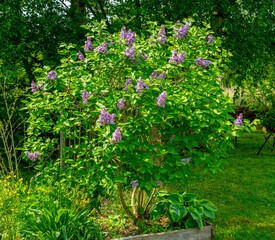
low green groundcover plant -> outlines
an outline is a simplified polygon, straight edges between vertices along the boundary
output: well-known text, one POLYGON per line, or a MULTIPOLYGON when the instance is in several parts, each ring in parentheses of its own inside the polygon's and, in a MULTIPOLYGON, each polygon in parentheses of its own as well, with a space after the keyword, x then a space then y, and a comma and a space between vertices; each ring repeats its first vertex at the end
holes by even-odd
POLYGON ((192 18, 181 22, 174 23, 168 22, 164 25, 160 26, 152 22, 148 34, 149 38, 144 35, 138 36, 130 30, 123 27, 120 34, 109 34, 105 29, 104 23, 86 28, 91 31, 85 43, 84 52, 76 46, 63 44, 59 53, 64 56, 59 67, 54 70, 48 68, 38 69, 36 73, 39 81, 32 83, 30 98, 25 107, 29 114, 28 125, 28 138, 24 147, 24 157, 39 170, 54 165, 53 172, 58 168, 70 177, 70 181, 78 185, 83 186, 93 179, 106 186, 115 185, 121 204, 125 211, 136 223, 149 218, 154 194, 162 184, 174 183, 183 179, 187 184, 191 164, 200 165, 213 172, 220 170, 228 149, 232 147, 229 137, 240 128, 231 123, 229 112, 233 111, 230 98, 224 95, 220 86, 222 73, 226 71, 227 53, 221 46, 221 40, 212 36, 209 24, 199 28, 194 25, 192 18), (124 190, 132 186, 131 208, 125 201, 124 190), (207 40, 210 35, 211 41, 207 40))
POLYGON ((203 217, 210 218, 215 218, 214 212, 218 210, 216 208, 211 201, 205 199, 197 200, 197 195, 181 191, 176 193, 162 192, 158 192, 156 195, 159 200, 150 215, 150 219, 154 220, 164 215, 166 215, 172 224, 181 228, 188 228, 199 227, 201 230, 203 227, 203 217))

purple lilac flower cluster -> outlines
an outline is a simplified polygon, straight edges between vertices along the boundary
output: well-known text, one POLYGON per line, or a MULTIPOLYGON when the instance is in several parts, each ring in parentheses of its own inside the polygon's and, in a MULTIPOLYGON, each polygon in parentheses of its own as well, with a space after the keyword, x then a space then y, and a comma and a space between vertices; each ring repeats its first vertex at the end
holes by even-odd
MULTIPOLYGON (((223 79, 225 77, 223 76, 218 76, 219 79, 223 79)), ((221 73, 224 75, 226 73, 221 73)))
POLYGON ((118 110, 122 110, 124 108, 125 100, 123 97, 118 103, 117 106, 118 110))
POLYGON ((25 153, 28 158, 32 161, 35 161, 36 159, 37 158, 41 156, 42 155, 38 152, 33 153, 27 152, 25 153))
POLYGON ((164 91, 158 96, 157 101, 157 105, 163 107, 165 107, 166 99, 166 91, 164 91))
POLYGON ((186 161, 188 164, 190 162, 191 158, 185 158, 187 159, 182 159, 181 162, 183 165, 186 165, 186 161))
POLYGON ((136 92, 140 93, 141 96, 142 94, 142 90, 144 87, 147 91, 149 88, 149 86, 145 83, 143 82, 141 76, 138 80, 136 87, 135 85, 136 91, 136 92))
POLYGON ((126 33, 126 28, 124 25, 121 30, 120 37, 120 39, 126 39, 126 46, 127 44, 130 48, 136 40, 135 32, 132 32, 130 28, 126 33))
POLYGON ((128 46, 125 51, 125 55, 123 55, 127 57, 132 61, 130 62, 134 62, 135 58, 136 52, 134 48, 134 47, 129 48, 128 46))
POLYGON ((55 71, 50 71, 48 74, 47 78, 51 80, 53 80, 57 79, 57 76, 55 71))
POLYGON ((107 111, 106 107, 103 107, 101 111, 101 113, 99 117, 99 122, 101 126, 105 124, 115 124, 114 122, 115 114, 109 114, 107 111))
POLYGON ((196 58, 195 62, 198 68, 199 65, 201 68, 205 68, 209 66, 211 63, 211 61, 205 60, 204 61, 202 57, 197 59, 196 58))
MULTIPOLYGON (((148 41, 151 45, 156 44, 152 41, 148 41)), ((154 39, 156 38, 152 35, 151 34, 150 38, 154 39)))
POLYGON ((156 182, 159 187, 163 185, 162 184, 160 180, 159 180, 156 182))
POLYGON ((208 44, 215 42, 213 40, 213 35, 211 34, 209 34, 207 38, 208 40, 208 44))
POLYGON ((33 93, 34 93, 41 90, 43 87, 43 86, 40 87, 34 84, 36 83, 33 81, 32 80, 31 87, 33 93))
POLYGON ((157 78, 157 70, 154 70, 152 74, 149 76, 155 79, 165 79, 166 78, 165 75, 165 71, 163 71, 157 78))
POLYGON ((126 79, 126 82, 124 88, 125 91, 128 91, 128 86, 129 84, 133 84, 131 78, 130 77, 126 79))
POLYGON ((148 56, 148 55, 140 53, 137 54, 140 56, 145 60, 147 60, 148 56))
POLYGON ((158 41, 162 44, 166 44, 165 43, 167 40, 167 38, 165 34, 166 34, 165 31, 165 26, 163 25, 160 26, 163 27, 159 30, 158 34, 162 36, 160 37, 158 37, 157 40, 158 41))
POLYGON ((137 188, 135 187, 139 186, 138 180, 133 181, 131 182, 132 186, 132 188, 137 188))
POLYGON ((234 123, 236 126, 240 126, 241 128, 243 120, 243 115, 241 112, 238 117, 237 115, 236 121, 235 119, 234 123))
POLYGON ((186 25, 181 25, 181 27, 175 29, 174 32, 176 32, 176 34, 172 36, 180 39, 186 38, 185 37, 189 34, 187 33, 189 30, 189 23, 184 24, 186 25))
POLYGON ((85 58, 81 51, 78 51, 78 59, 82 61, 83 60, 85 60, 85 58))
POLYGON ((122 128, 118 127, 113 134, 113 136, 111 144, 119 142, 122 140, 120 129, 121 131, 121 129, 122 128))
POLYGON ((90 36, 88 36, 87 39, 87 41, 85 41, 84 51, 94 51, 94 46, 93 48, 92 42, 90 36))
POLYGON ((83 90, 82 97, 82 99, 85 101, 82 103, 87 104, 88 102, 88 98, 90 97, 90 93, 89 93, 85 90, 83 90))
POLYGON ((107 43, 105 40, 104 43, 96 48, 96 50, 98 53, 102 53, 106 55, 108 50, 107 47, 107 43))
POLYGON ((182 63, 183 63, 185 59, 185 54, 187 54, 183 51, 178 57, 177 50, 175 49, 169 61, 169 63, 176 62, 177 64, 182 63))

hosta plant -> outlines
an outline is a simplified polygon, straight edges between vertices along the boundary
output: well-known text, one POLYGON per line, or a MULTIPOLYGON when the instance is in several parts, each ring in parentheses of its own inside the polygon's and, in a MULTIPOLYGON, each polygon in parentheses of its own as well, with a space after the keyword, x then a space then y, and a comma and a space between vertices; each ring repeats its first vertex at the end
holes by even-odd
POLYGON ((203 221, 206 218, 215 218, 214 212, 217 210, 213 203, 208 200, 203 199, 201 200, 197 200, 197 195, 195 194, 184 192, 171 193, 167 192, 159 192, 155 194, 159 199, 150 215, 150 219, 154 220, 164 215, 166 215, 170 221, 172 225, 182 228, 188 228, 199 227, 201 230, 203 227, 203 221))
POLYGON ((41 170, 50 161, 58 161, 62 170, 73 172, 72 181, 83 179, 88 181, 93 175, 99 182, 116 184, 121 203, 127 214, 137 222, 149 216, 150 208, 154 193, 162 184, 175 182, 179 179, 187 180, 191 164, 200 164, 208 170, 215 171, 220 169, 227 150, 232 147, 229 138, 234 128, 228 119, 232 119, 228 112, 232 112, 231 101, 228 97, 223 95, 219 84, 221 80, 219 76, 226 70, 226 60, 227 52, 222 49, 220 39, 213 37, 209 43, 207 36, 212 33, 208 26, 198 28, 192 24, 193 20, 189 19, 177 24, 169 22, 161 26, 151 22, 151 27, 145 35, 138 36, 129 29, 123 27, 121 32, 111 35, 106 31, 103 23, 89 28, 90 33, 85 44, 84 51, 75 45, 62 45, 60 52, 64 57, 59 67, 54 70, 47 68, 37 70, 38 82, 31 85, 30 98, 25 109, 29 112, 28 139, 25 145, 25 153, 41 153, 39 157, 31 159, 24 154, 26 160, 36 165, 36 169, 41 170), (131 185, 133 189, 131 208, 125 201, 123 191, 131 185))

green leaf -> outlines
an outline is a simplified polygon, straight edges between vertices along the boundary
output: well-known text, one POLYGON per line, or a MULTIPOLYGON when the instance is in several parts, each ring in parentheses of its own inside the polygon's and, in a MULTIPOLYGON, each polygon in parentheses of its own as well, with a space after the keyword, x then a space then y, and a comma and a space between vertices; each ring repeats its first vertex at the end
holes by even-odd
POLYGON ((217 209, 211 201, 203 199, 204 200, 200 200, 198 201, 199 205, 200 205, 209 210, 213 211, 217 211, 217 209))
POLYGON ((186 220, 185 225, 185 227, 186 229, 198 227, 198 225, 196 221, 191 217, 190 217, 186 220))
POLYGON ((211 211, 205 208, 204 207, 204 212, 205 216, 211 218, 215 218, 215 214, 211 211))
POLYGON ((173 204, 179 204, 183 203, 183 199, 182 199, 181 195, 174 193, 176 194, 172 194, 166 199, 168 200, 173 204))
POLYGON ((179 222, 185 215, 186 217, 187 212, 186 208, 184 206, 180 206, 175 204, 171 204, 169 210, 169 212, 174 222, 179 222))
POLYGON ((199 228, 202 229, 203 227, 202 219, 200 214, 198 213, 197 209, 196 209, 192 207, 190 207, 189 210, 189 212, 194 220, 198 223, 199 228))
POLYGON ((64 240, 68 240, 68 237, 66 231, 66 227, 64 224, 61 229, 62 229, 63 236, 64 240))
POLYGON ((154 208, 150 214, 150 220, 152 221, 158 218, 163 215, 161 212, 159 212, 155 207, 155 210, 154 208))

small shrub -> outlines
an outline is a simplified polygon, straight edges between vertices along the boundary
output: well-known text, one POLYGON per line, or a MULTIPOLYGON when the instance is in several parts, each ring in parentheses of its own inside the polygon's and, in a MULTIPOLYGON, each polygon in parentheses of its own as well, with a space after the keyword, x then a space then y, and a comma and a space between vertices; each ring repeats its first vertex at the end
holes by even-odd
POLYGON ((198 195, 184 192, 171 193, 167 192, 159 192, 155 195, 160 199, 157 203, 150 216, 151 220, 158 218, 163 215, 166 215, 169 219, 172 225, 177 226, 181 228, 188 228, 199 227, 201 230, 203 227, 203 217, 210 218, 215 218, 214 212, 217 210, 213 203, 208 200, 203 199, 201 200, 196 200, 197 196, 198 195))

